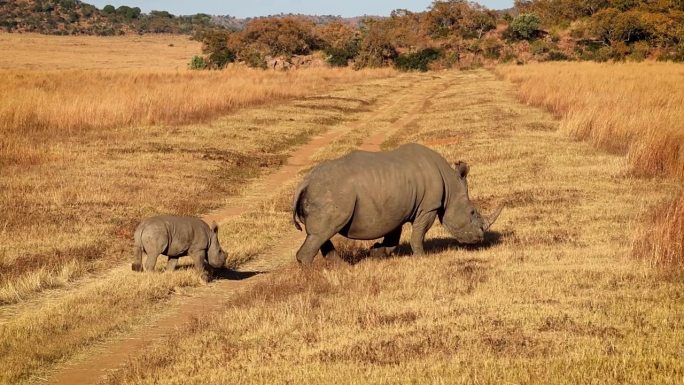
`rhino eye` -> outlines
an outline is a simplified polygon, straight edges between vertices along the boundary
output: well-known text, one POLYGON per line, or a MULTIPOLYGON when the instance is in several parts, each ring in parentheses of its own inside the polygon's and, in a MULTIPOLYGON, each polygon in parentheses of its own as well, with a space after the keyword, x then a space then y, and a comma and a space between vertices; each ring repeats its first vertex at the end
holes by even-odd
POLYGON ((476 214, 474 207, 472 210, 471 208, 470 214, 471 216, 475 216, 475 212, 476 214))

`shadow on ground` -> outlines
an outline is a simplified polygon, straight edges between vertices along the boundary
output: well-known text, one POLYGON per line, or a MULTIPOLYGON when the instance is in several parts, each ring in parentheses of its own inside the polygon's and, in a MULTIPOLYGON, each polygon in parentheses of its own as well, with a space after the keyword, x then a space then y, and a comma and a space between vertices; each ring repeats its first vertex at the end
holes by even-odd
POLYGON ((239 281, 247 279, 264 273, 260 271, 238 271, 227 269, 215 269, 212 273, 212 280, 228 280, 239 281))
MULTIPOLYGON (((449 237, 443 237, 426 239, 424 243, 424 249, 427 254, 440 253, 449 250, 459 249, 472 251, 485 250, 502 243, 506 238, 510 237, 513 233, 512 231, 498 232, 486 232, 484 240, 477 244, 465 244, 459 243, 456 239, 449 237)), ((356 242, 352 245, 348 244, 353 241, 344 240, 345 245, 339 248, 336 246, 342 260, 350 264, 355 264, 370 257, 370 247, 368 242, 356 242)), ((412 255, 412 251, 410 245, 405 242, 399 245, 395 254, 383 258, 398 258, 412 255)))

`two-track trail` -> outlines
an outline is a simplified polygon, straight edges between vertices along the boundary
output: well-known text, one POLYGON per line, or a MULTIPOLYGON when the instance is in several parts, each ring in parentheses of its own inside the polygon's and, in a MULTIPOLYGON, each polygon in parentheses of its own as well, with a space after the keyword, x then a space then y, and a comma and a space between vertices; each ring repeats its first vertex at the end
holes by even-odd
MULTIPOLYGON (((193 289, 185 296, 176 296, 169 302, 164 311, 145 324, 138 327, 129 334, 97 344, 55 370, 49 378, 43 379, 52 384, 76 385, 96 383, 103 375, 124 365, 133 354, 169 334, 174 330, 190 323, 199 316, 221 308, 237 292, 247 289, 258 282, 269 279, 268 274, 294 262, 294 251, 303 239, 303 234, 293 230, 280 235, 274 247, 242 266, 227 279, 217 280, 201 288, 193 289)), ((385 140, 395 132, 405 128, 414 122, 415 116, 426 108, 434 96, 450 87, 448 80, 438 77, 433 77, 388 96, 388 100, 382 100, 352 123, 335 127, 314 138, 294 151, 285 165, 247 187, 243 195, 230 201, 226 206, 204 216, 203 220, 224 223, 256 207, 284 184, 295 179, 301 170, 313 165, 312 155, 352 131, 363 131, 366 136, 359 148, 370 151, 377 151, 385 140)))

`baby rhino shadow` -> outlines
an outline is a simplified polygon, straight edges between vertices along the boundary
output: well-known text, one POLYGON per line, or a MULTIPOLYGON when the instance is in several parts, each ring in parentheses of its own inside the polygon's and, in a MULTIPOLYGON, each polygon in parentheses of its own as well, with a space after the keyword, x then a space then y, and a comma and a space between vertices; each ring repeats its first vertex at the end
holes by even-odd
MULTIPOLYGON (((208 267, 208 276, 209 280, 225 280, 238 281, 245 280, 260 274, 262 274, 265 272, 257 271, 240 271, 224 268, 214 268, 208 267)), ((194 269, 194 265, 182 265, 177 267, 177 270, 187 270, 194 269)))

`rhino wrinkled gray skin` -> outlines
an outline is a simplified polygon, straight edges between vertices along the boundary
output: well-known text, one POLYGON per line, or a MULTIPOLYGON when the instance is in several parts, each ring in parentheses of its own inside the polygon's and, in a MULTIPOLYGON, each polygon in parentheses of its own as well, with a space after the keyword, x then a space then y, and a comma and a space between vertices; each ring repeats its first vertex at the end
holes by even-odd
POLYGON ((222 268, 225 262, 226 256, 218 241, 218 226, 214 223, 210 226, 199 218, 163 215, 145 219, 137 228, 134 234, 134 261, 131 268, 135 271, 142 271, 142 259, 143 251, 147 256, 144 270, 153 271, 159 255, 166 255, 168 259, 166 270, 170 271, 174 270, 179 258, 183 256, 192 256, 196 268, 204 272, 206 260, 213 268, 222 268))
POLYGON ((375 244, 371 250, 371 255, 387 255, 394 252, 399 243, 403 223, 413 223, 410 244, 414 254, 424 254, 423 244, 425 235, 437 217, 443 225, 459 242, 471 244, 481 242, 484 238, 484 233, 494 222, 501 211, 501 206, 490 217, 483 217, 469 200, 467 178, 469 167, 465 162, 457 162, 452 168, 442 156, 427 147, 417 144, 406 144, 392 151, 375 153, 363 151, 355 151, 341 158, 321 163, 308 174, 296 190, 292 203, 293 220, 296 227, 301 230, 300 222, 305 225, 307 237, 297 254, 297 259, 300 263, 309 264, 320 250, 325 257, 336 252, 330 238, 338 233, 348 238, 359 240, 368 240, 384 237, 382 242, 375 244))

